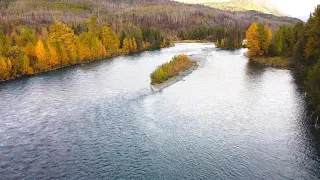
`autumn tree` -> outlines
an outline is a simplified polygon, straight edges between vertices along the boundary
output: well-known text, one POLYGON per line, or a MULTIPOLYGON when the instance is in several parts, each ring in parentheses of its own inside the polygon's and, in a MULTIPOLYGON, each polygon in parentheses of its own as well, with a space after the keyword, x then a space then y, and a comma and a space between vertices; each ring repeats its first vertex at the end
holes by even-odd
POLYGON ((89 23, 88 32, 88 33, 92 35, 92 37, 99 37, 101 32, 100 28, 99 23, 98 17, 95 15, 93 15, 90 19, 89 23))
POLYGON ((137 43, 135 38, 132 39, 133 48, 133 52, 136 52, 138 49, 137 43))
POLYGON ((9 71, 10 71, 6 61, 6 58, 5 57, 1 57, 0 55, 0 80, 5 80, 9 78, 9 71))
POLYGON ((41 39, 39 39, 37 44, 36 47, 35 51, 36 53, 37 62, 36 63, 36 68, 38 71, 42 71, 48 69, 47 54, 46 50, 43 43, 41 39))
POLYGON ((77 29, 77 36, 73 29, 61 22, 57 21, 49 27, 49 33, 47 28, 38 26, 34 29, 20 28, 12 29, 14 30, 6 35, 0 30, 0 79, 6 79, 19 76, 31 74, 55 68, 67 66, 86 61, 104 58, 111 55, 117 55, 121 53, 127 54, 136 52, 147 49, 164 47, 169 43, 158 29, 150 28, 144 28, 144 31, 139 27, 132 25, 125 25, 120 34, 120 39, 111 27, 106 24, 101 28, 99 24, 99 19, 95 16, 91 16, 90 21, 82 24, 72 24, 72 28, 77 29))
POLYGON ((259 38, 258 25, 257 23, 253 23, 249 28, 246 34, 247 46, 249 50, 248 53, 249 57, 251 57, 258 56, 260 53, 259 38))
POLYGON ((48 46, 49 56, 49 61, 48 63, 50 67, 56 67, 59 63, 59 56, 57 51, 55 47, 49 44, 48 46))
POLYGON ((94 59, 99 59, 105 57, 106 57, 107 54, 106 49, 102 42, 97 38, 95 38, 90 41, 92 41, 91 44, 92 44, 91 48, 91 52, 93 56, 94 59))
POLYGON ((73 30, 69 27, 61 22, 57 21, 51 26, 50 25, 48 42, 52 44, 57 44, 55 45, 60 46, 60 53, 64 53, 63 56, 61 54, 60 56, 65 58, 64 59, 64 60, 68 60, 68 62, 63 64, 64 66, 70 64, 75 64, 77 59, 77 55, 76 46, 74 42, 75 35, 73 30))
POLYGON ((130 43, 129 38, 125 38, 123 41, 123 43, 122 52, 126 54, 129 53, 130 49, 130 43))
POLYGON ((268 50, 271 43, 272 38, 272 34, 271 30, 268 25, 264 25, 255 23, 253 23, 249 28, 246 34, 247 46, 249 50, 248 55, 250 56, 248 57, 261 56, 267 56, 268 54, 268 50))
POLYGON ((11 60, 12 64, 12 75, 14 76, 27 74, 27 72, 31 71, 30 68, 30 62, 28 58, 26 56, 21 50, 20 47, 16 46, 12 46, 14 47, 10 47, 7 53, 7 57, 11 60))
POLYGON ((5 56, 9 48, 9 45, 8 38, 0 29, 0 56, 3 55, 1 56, 5 56))
POLYGON ((115 33, 110 27, 105 24, 102 29, 102 41, 107 50, 107 52, 111 55, 116 55, 118 52, 120 45, 120 41, 116 34, 115 33))

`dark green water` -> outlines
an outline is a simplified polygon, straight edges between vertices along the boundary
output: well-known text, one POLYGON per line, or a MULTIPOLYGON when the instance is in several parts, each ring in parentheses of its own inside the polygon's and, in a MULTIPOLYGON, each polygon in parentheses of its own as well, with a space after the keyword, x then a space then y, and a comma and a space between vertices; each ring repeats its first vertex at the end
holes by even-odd
POLYGON ((305 95, 298 90, 290 71, 263 67, 248 62, 247 58, 242 56, 245 50, 231 52, 225 51, 217 51, 212 44, 177 44, 176 47, 103 61, 65 69, 0 84, 0 179, 320 179, 320 131, 311 126, 307 122, 305 95), (181 81, 157 93, 151 92, 149 75, 157 66, 183 52, 194 58, 206 59, 206 64, 181 81))

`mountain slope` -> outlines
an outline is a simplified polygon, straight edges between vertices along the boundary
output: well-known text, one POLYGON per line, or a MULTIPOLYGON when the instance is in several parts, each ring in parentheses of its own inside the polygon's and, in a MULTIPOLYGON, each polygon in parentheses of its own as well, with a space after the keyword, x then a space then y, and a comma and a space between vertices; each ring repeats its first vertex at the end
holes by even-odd
POLYGON ((176 1, 182 2, 196 4, 201 4, 219 9, 223 10, 236 11, 248 11, 253 10, 268 14, 271 14, 279 16, 287 16, 286 14, 282 12, 273 5, 271 4, 266 0, 178 0, 176 1))
POLYGON ((21 27, 38 28, 42 26, 47 26, 51 24, 56 20, 60 20, 77 29, 94 14, 98 14, 101 22, 107 22, 116 30, 128 23, 161 29, 173 36, 176 36, 178 32, 184 29, 194 28, 207 26, 208 27, 218 26, 231 27, 236 27, 245 29, 249 27, 252 22, 258 22, 267 24, 274 29, 281 25, 290 24, 294 24, 301 21, 297 19, 288 17, 279 17, 254 11, 236 12, 225 11, 201 5, 188 4, 184 4, 167 0, 54 0, 5 0, 0 3, 0 29, 6 32, 11 32, 13 29, 21 27))

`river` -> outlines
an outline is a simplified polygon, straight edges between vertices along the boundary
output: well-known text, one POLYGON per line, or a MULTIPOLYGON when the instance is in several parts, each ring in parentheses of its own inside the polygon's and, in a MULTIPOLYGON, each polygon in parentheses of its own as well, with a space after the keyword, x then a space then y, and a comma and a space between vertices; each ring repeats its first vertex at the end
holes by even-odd
POLYGON ((174 47, 128 56, 123 56, 45 73, 30 77, 26 77, 0 84, 0 179, 320 179, 320 131, 307 123, 307 110, 304 93, 299 90, 290 71, 265 67, 251 63, 243 54, 246 50, 228 51, 217 50, 213 44, 178 44, 174 47), (160 65, 182 52, 193 58, 202 58, 205 63, 183 80, 159 92, 151 92, 149 74, 160 65))

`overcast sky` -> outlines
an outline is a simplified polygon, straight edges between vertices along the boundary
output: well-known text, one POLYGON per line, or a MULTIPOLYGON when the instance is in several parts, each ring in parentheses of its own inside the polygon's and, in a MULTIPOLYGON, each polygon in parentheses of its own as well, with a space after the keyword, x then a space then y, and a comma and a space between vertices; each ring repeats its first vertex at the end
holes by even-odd
POLYGON ((309 16, 310 12, 314 12, 314 8, 315 8, 317 4, 320 4, 320 0, 271 0, 279 9, 288 14, 295 17, 304 16, 309 16))

